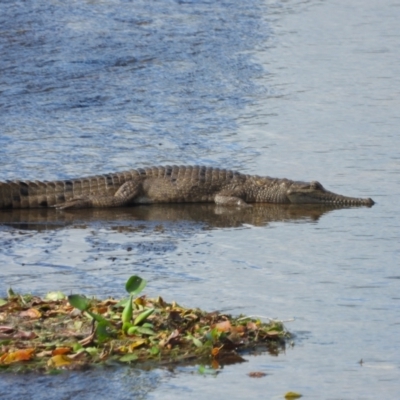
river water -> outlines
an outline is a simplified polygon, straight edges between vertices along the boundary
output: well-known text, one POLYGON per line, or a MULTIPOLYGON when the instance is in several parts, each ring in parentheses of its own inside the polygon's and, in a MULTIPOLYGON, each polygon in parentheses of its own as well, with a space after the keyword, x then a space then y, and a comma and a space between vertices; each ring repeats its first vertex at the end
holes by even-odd
POLYGON ((287 328, 295 334, 294 345, 278 356, 266 354, 246 357, 247 363, 226 366, 215 376, 198 375, 196 366, 144 371, 134 368, 67 373, 56 377, 0 375, 1 399, 31 399, 163 398, 282 398, 287 391, 296 391, 311 399, 360 399, 397 398, 400 391, 400 219, 398 209, 400 158, 399 119, 400 99, 400 4, 394 0, 271 1, 251 0, 245 2, 173 1, 29 1, 0 2, 0 179, 60 179, 160 164, 203 164, 237 169, 243 172, 302 180, 320 180, 328 189, 348 195, 373 198, 377 204, 371 208, 326 210, 280 206, 256 207, 252 210, 227 210, 208 205, 138 207, 118 210, 86 210, 64 213, 53 212, 0 212, 0 297, 10 285, 15 291, 42 294, 53 290, 122 297, 125 279, 135 273, 149 280, 146 292, 189 306, 287 319, 287 328), (251 379, 247 374, 253 370, 268 373, 263 379, 251 379))

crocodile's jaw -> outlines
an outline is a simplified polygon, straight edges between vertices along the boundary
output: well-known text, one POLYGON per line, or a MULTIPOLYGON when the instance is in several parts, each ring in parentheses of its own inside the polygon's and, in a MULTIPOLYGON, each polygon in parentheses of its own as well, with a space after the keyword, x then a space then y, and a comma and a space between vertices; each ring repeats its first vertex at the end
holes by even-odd
POLYGON ((344 196, 325 190, 319 182, 311 182, 310 184, 294 185, 285 193, 292 204, 317 204, 326 205, 349 206, 372 206, 375 202, 370 198, 357 198, 344 196))

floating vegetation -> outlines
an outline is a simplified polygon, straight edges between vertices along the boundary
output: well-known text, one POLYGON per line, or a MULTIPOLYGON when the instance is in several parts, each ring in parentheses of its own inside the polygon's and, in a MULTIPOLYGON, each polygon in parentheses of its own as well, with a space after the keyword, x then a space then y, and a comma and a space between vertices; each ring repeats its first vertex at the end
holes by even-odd
POLYGON ((7 299, 0 299, 0 371, 24 372, 29 371, 52 373, 64 369, 77 370, 96 365, 114 365, 118 363, 127 363, 158 366, 173 363, 184 363, 191 362, 208 365, 215 370, 225 363, 244 361, 240 353, 254 349, 264 349, 276 354, 284 348, 285 340, 291 336, 285 329, 282 322, 273 320, 266 323, 257 318, 243 316, 235 317, 217 312, 206 312, 199 309, 190 309, 182 307, 175 302, 167 303, 160 297, 154 299, 143 296, 137 297, 146 285, 146 281, 137 276, 133 276, 125 283, 129 298, 120 301, 113 299, 100 300, 79 295, 66 296, 60 292, 49 293, 45 298, 29 295, 19 295, 9 289, 7 299))

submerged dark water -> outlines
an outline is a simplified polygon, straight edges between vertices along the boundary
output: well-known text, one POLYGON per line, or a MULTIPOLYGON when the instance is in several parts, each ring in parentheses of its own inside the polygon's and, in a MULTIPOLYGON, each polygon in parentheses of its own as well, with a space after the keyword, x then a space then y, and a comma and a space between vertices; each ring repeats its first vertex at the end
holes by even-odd
POLYGON ((87 399, 111 395, 116 398, 280 398, 291 389, 313 399, 395 398, 400 390, 400 307, 398 262, 400 254, 398 203, 400 162, 398 133, 400 37, 398 27, 400 8, 394 1, 262 1, 235 2, 181 1, 128 1, 42 2, 0 2, 0 179, 47 179, 79 176, 155 164, 205 163, 255 173, 295 179, 320 180, 327 189, 353 196, 372 197, 377 203, 374 207, 334 210, 272 206, 232 211, 209 205, 170 206, 60 213, 49 211, 0 212, 0 297, 10 285, 17 291, 42 294, 57 289, 104 296, 122 296, 125 279, 136 272, 150 281, 146 293, 191 306, 288 319, 287 328, 296 334, 295 345, 276 357, 267 354, 247 357, 248 363, 224 367, 216 377, 198 375, 196 367, 182 367, 145 372, 132 368, 69 373, 54 377, 0 375, 0 398, 87 399), (269 374, 258 381, 247 376, 253 370, 269 374))

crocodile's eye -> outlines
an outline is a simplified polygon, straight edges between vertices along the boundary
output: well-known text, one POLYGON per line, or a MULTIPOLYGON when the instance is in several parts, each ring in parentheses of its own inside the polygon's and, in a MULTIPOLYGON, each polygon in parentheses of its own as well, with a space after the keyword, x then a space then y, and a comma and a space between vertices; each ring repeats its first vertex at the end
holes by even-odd
POLYGON ((312 181, 310 185, 312 189, 317 190, 324 190, 323 186, 317 181, 312 181))

